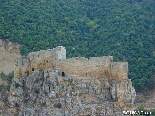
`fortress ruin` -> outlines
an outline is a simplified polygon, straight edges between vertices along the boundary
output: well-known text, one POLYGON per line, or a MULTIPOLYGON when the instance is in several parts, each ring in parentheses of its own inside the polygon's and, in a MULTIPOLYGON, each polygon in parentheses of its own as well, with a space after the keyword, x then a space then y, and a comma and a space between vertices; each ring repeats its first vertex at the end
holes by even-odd
POLYGON ((43 50, 36 52, 29 53, 27 57, 21 57, 15 58, 14 63, 14 77, 12 81, 8 100, 10 104, 5 106, 12 106, 7 110, 13 115, 15 114, 28 116, 33 115, 43 115, 58 116, 64 115, 69 116, 73 115, 80 116, 89 116, 87 115, 96 116, 124 116, 123 111, 131 111, 136 95, 135 90, 130 79, 128 79, 128 62, 113 62, 113 56, 94 57, 86 58, 82 57, 78 57, 66 59, 66 50, 64 46, 59 46, 53 49, 43 50), (11 108, 17 109, 15 110, 11 108))
POLYGON ((128 63, 126 62, 113 62, 113 56, 94 57, 86 58, 82 57, 78 57, 66 59, 66 51, 65 47, 61 46, 59 46, 53 49, 43 50, 36 52, 29 53, 27 57, 21 57, 15 58, 14 63, 14 75, 16 78, 25 77, 29 75, 32 75, 35 70, 38 70, 40 73, 40 75, 43 74, 43 71, 49 69, 55 69, 59 70, 59 74, 62 76, 73 76, 87 78, 91 77, 102 78, 106 77, 108 79, 115 79, 117 80, 128 79, 128 63))

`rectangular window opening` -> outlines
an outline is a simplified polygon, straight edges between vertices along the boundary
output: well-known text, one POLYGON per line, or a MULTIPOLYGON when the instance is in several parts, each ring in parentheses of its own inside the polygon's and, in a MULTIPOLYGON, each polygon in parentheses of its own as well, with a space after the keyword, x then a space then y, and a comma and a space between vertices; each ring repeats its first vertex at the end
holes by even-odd
POLYGON ((62 74, 63 78, 65 75, 65 73, 63 71, 62 74))

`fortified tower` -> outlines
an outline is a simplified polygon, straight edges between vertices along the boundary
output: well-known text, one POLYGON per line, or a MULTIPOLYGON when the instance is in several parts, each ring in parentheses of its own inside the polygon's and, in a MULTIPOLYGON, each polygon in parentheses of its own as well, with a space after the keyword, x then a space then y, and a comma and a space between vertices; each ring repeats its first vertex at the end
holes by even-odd
POLYGON ((15 58, 14 63, 15 63, 14 68, 14 75, 16 78, 23 77, 30 75, 32 75, 32 73, 36 70, 40 71, 41 74, 44 70, 51 68, 56 68, 57 60, 62 59, 66 59, 66 50, 63 46, 59 46, 53 49, 43 50, 39 50, 41 51, 29 53, 27 57, 21 57, 15 58))

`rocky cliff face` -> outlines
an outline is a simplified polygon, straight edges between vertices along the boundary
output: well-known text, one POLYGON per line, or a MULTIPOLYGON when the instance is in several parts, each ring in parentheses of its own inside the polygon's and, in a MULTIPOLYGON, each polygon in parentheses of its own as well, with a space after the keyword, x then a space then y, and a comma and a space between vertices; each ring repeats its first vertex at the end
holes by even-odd
POLYGON ((14 58, 17 57, 21 56, 20 52, 19 51, 19 47, 20 45, 16 43, 14 43, 8 40, 9 39, 3 40, 0 39, 0 72, 5 72, 3 73, 7 74, 11 73, 14 69, 14 58))
POLYGON ((3 115, 7 115, 30 116, 69 116, 108 116, 123 116, 123 110, 131 110, 136 94, 134 89, 132 86, 131 80, 127 79, 119 80, 103 78, 94 78, 96 77, 88 78, 83 78, 71 76, 66 77, 59 75, 62 73, 58 70, 55 69, 45 70, 41 76, 38 71, 34 71, 34 73, 27 77, 17 78, 13 78, 12 84, 9 93, 3 94, 3 99, 0 103, 1 103, 0 114, 3 115))

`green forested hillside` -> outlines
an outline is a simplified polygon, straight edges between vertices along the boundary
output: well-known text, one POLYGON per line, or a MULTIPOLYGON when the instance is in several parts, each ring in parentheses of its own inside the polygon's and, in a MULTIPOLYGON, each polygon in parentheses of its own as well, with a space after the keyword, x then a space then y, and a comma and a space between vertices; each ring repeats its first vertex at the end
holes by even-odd
POLYGON ((12 41, 18 42, 22 45, 21 52, 23 55, 27 55, 29 52, 38 50, 43 49, 53 48, 59 45, 65 46, 67 50, 67 57, 84 56, 84 57, 105 56, 110 55, 114 56, 114 61, 125 61, 129 62, 129 77, 132 81, 134 85, 137 90, 154 84, 153 73, 155 74, 155 2, 152 0, 0 0, 0 39, 8 39, 8 38, 12 41))

